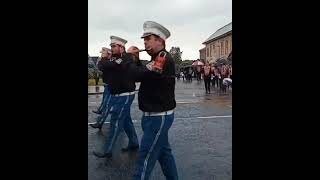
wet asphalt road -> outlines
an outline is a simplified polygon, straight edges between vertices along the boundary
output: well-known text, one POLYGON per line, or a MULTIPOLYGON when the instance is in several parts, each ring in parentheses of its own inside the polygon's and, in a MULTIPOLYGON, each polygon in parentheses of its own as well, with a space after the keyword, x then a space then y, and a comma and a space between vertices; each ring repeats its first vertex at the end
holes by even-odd
MULTIPOLYGON (((169 139, 176 162, 180 180, 232 180, 232 90, 229 90, 227 94, 220 94, 216 87, 211 94, 205 95, 203 80, 200 84, 196 81, 188 83, 176 80, 176 96, 177 106, 175 110, 175 120, 169 132, 169 139)), ((125 134, 121 133, 116 144, 112 160, 106 161, 103 159, 99 159, 92 155, 93 150, 101 151, 108 132, 109 124, 106 123, 101 132, 88 126, 88 180, 129 180, 133 173, 135 163, 136 153, 121 153, 120 148, 127 146, 127 138, 125 134)), ((140 121, 142 114, 138 108, 137 94, 131 108, 131 114, 138 136, 140 142, 142 134, 140 121)), ((96 109, 102 98, 102 94, 88 96, 88 123, 95 122, 96 115, 90 111, 96 109)), ((157 163, 151 174, 150 180, 164 180, 165 178, 158 163, 157 163)), ((96 87, 90 87, 88 92, 95 91, 96 87)), ((101 92, 104 89, 100 87, 101 92)))

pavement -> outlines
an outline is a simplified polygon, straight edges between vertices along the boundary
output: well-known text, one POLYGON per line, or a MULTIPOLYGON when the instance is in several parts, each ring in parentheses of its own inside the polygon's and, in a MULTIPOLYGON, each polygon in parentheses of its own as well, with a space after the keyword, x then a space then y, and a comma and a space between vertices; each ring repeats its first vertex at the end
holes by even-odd
MULTIPOLYGON (((176 162, 180 180, 232 180, 232 89, 229 89, 226 94, 219 93, 218 88, 212 89, 211 94, 205 94, 204 82, 197 82, 195 79, 191 84, 181 80, 177 80, 175 94, 177 105, 175 109, 175 120, 169 132, 169 139, 176 162)), ((93 150, 101 150, 107 136, 109 128, 109 117, 101 132, 88 126, 88 180, 129 180, 133 173, 137 153, 121 153, 120 148, 127 146, 127 138, 125 134, 121 133, 115 146, 114 152, 114 156, 111 161, 107 161, 97 158, 91 154, 93 150)), ((97 115, 91 112, 100 105, 102 98, 103 86, 92 86, 87 88, 89 92, 88 99, 88 124, 94 123, 97 115)), ((131 115, 140 141, 142 136, 141 121, 142 112, 138 109, 137 94, 131 107, 131 115)), ((151 174, 150 180, 165 180, 159 163, 157 163, 151 174)), ((137 89, 139 88, 139 84, 137 84, 137 89)))

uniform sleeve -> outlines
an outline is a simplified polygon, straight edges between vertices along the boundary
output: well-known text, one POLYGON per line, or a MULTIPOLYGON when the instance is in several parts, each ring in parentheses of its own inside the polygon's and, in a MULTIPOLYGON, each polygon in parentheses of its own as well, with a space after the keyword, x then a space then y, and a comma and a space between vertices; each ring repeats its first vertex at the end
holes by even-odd
POLYGON ((109 61, 105 59, 101 59, 98 63, 98 65, 97 65, 99 70, 102 71, 102 68, 106 62, 107 62, 109 61))
POLYGON ((171 56, 167 56, 166 62, 165 62, 163 70, 162 77, 170 77, 175 78, 175 64, 173 58, 171 56))
POLYGON ((106 71, 106 70, 115 68, 118 64, 112 61, 105 61, 107 62, 103 62, 101 65, 101 71, 106 71))
POLYGON ((175 68, 173 60, 171 56, 167 56, 167 58, 163 68, 163 72, 161 73, 151 71, 144 65, 139 65, 136 63, 131 63, 130 70, 132 74, 135 78, 136 82, 140 82, 146 80, 157 80, 167 78, 175 78, 175 68))
POLYGON ((136 63, 130 63, 129 69, 136 82, 139 82, 150 79, 156 79, 158 78, 160 74, 158 74, 155 72, 151 71, 144 65, 140 65, 136 63))

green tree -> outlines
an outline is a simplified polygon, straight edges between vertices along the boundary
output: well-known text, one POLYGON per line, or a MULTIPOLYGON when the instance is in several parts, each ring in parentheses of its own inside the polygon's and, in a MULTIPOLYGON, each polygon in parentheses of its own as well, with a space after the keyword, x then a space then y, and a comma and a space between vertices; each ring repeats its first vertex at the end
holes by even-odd
POLYGON ((176 65, 180 65, 182 61, 181 57, 183 52, 179 50, 181 49, 178 47, 172 47, 170 51, 169 51, 172 56, 174 61, 176 65))
POLYGON ((96 66, 94 62, 88 53, 88 79, 94 78, 94 74, 98 72, 98 68, 96 66))

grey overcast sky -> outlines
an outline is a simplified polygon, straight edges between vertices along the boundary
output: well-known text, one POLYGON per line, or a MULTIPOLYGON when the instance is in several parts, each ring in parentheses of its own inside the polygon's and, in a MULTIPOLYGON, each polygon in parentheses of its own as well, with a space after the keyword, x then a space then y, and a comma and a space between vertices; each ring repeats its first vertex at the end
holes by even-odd
MULTIPOLYGON (((170 31, 171 35, 166 41, 166 48, 168 51, 173 47, 179 47, 182 52, 182 60, 193 60, 199 58, 199 49, 204 48, 203 42, 218 29, 232 21, 232 0, 134 0, 88 0, 88 52, 90 56, 98 56, 102 46, 110 48, 110 35, 118 36, 127 40, 126 47, 134 45, 140 48, 144 48, 143 39, 140 38, 143 32, 143 23, 146 21, 154 21, 160 23, 170 31)), ((150 56, 145 52, 141 52, 140 59, 149 60, 150 56)))

